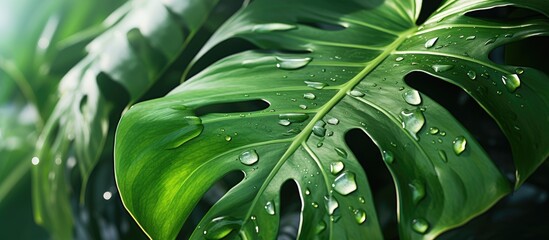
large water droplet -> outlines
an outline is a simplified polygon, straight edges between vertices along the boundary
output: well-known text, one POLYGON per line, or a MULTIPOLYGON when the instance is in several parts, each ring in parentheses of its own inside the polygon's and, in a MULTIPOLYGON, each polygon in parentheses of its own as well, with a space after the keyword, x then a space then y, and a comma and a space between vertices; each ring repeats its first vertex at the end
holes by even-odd
POLYGON ((355 174, 351 172, 347 171, 336 177, 332 186, 334 190, 343 195, 347 195, 353 192, 357 189, 357 187, 355 179, 355 174))
POLYGON ((298 123, 303 122, 309 118, 309 115, 302 113, 282 113, 284 114, 279 114, 279 119, 282 119, 290 121, 292 123, 298 123))
POLYGON ((415 179, 417 180, 413 180, 409 185, 410 188, 412 193, 412 199, 414 204, 418 204, 425 196, 425 186, 422 181, 415 179))
POLYGON ((249 150, 240 154, 239 157, 240 162, 246 165, 252 165, 256 163, 259 159, 259 157, 256 151, 254 150, 249 150))
POLYGON ((411 90, 405 91, 402 95, 402 96, 407 103, 413 105, 418 105, 422 102, 421 97, 418 91, 413 89, 409 89, 411 90))
POLYGON ((382 152, 382 156, 384 161, 389 164, 393 163, 394 159, 394 156, 392 152, 390 151, 383 150, 382 152))
POLYGON ((222 239, 230 234, 234 229, 240 228, 242 221, 231 217, 219 217, 214 219, 209 223, 207 224, 203 233, 206 239, 215 240, 222 239))
POLYGON ((475 72, 471 70, 470 69, 467 73, 467 75, 471 80, 475 80, 477 76, 476 72, 475 72))
POLYGON ((335 148, 334 149, 339 156, 344 158, 348 158, 346 157, 348 156, 346 151, 344 149, 337 147, 335 148))
POLYGON ((509 92, 513 92, 519 87, 520 87, 521 82, 517 74, 512 74, 507 76, 503 75, 501 79, 504 84, 509 92))
POLYGON ((424 233, 428 230, 429 226, 429 223, 424 219, 422 218, 412 219, 412 229, 417 232, 420 233, 424 233))
POLYGON ((339 123, 339 119, 332 117, 333 118, 329 118, 327 121, 328 124, 333 125, 337 125, 339 123))
POLYGON ((326 83, 310 81, 306 81, 304 82, 308 85, 307 86, 315 89, 320 90, 327 86, 327 84, 326 83))
POLYGON ((453 142, 453 149, 455 154, 458 155, 459 155, 465 150, 467 142, 465 138, 463 136, 459 136, 455 138, 453 142))
POLYGON ((350 95, 354 97, 361 97, 365 95, 365 94, 357 90, 353 90, 349 92, 350 95))
POLYGON ((360 209, 354 209, 353 212, 354 217, 357 223, 360 224, 364 223, 366 220, 366 212, 364 210, 360 209))
POLYGON ((255 25, 252 29, 253 32, 263 33, 275 31, 285 31, 295 29, 298 27, 294 25, 292 25, 281 23, 269 23, 267 24, 261 24, 255 25))
POLYGON ((308 57, 302 58, 290 58, 280 57, 276 57, 276 59, 278 63, 276 64, 277 68, 288 70, 292 70, 301 68, 307 65, 312 59, 313 58, 308 57))
POLYGON ((424 45, 426 49, 427 48, 430 48, 434 46, 438 39, 438 37, 434 37, 436 38, 432 38, 426 41, 424 45))
POLYGON ((284 126, 288 126, 292 123, 288 120, 284 119, 280 119, 278 122, 280 125, 284 126))
POLYGON ((273 201, 268 201, 265 205, 265 209, 268 214, 271 215, 275 215, 275 206, 273 201))
POLYGON ((312 129, 313 133, 317 136, 320 137, 324 137, 326 133, 326 129, 324 128, 326 124, 324 121, 320 120, 318 120, 314 125, 312 129))
POLYGON ((226 140, 224 141, 230 142, 232 139, 232 137, 228 135, 226 135, 224 139, 226 140))
POLYGON ((432 69, 436 72, 444 72, 450 70, 455 66, 452 65, 440 64, 436 64, 432 66, 432 69))
POLYGON ((332 215, 339 206, 338 201, 332 196, 325 196, 326 209, 328 210, 329 215, 332 215))
POLYGON ((330 164, 330 170, 333 175, 336 175, 342 171, 344 167, 344 163, 340 161, 335 161, 330 164))
POLYGON ((422 112, 418 109, 413 110, 409 110, 405 109, 406 110, 401 111, 400 116, 402 120, 402 124, 403 128, 407 130, 408 132, 416 141, 419 140, 417 134, 423 126, 425 123, 425 119, 422 112))
POLYGON ((199 136, 202 132, 204 127, 203 127, 201 119, 195 116, 185 116, 183 123, 177 130, 172 133, 167 135, 162 141, 166 143, 166 149, 172 149, 176 148, 193 139, 199 136))
POLYGON ((312 93, 305 93, 303 96, 304 100, 305 99, 313 100, 316 99, 316 95, 312 93))

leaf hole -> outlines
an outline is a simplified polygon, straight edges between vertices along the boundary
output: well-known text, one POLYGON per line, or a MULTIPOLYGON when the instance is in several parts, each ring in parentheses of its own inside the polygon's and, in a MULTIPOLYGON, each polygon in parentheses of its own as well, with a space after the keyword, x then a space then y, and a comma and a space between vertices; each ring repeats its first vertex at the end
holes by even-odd
POLYGON ((448 111, 471 133, 488 154, 493 161, 507 177, 514 176, 515 169, 512 159, 512 154, 510 144, 502 131, 493 118, 471 97, 461 88, 431 75, 421 72, 413 72, 405 76, 405 81, 408 85, 426 95, 441 105, 448 111))
POLYGON ((297 185, 294 180, 287 180, 282 186, 280 190, 280 220, 277 240, 288 240, 297 239, 297 235, 299 230, 301 219, 301 211, 302 205, 299 190, 297 185))
POLYGON ((361 129, 352 129, 345 134, 345 141, 348 146, 356 157, 366 173, 371 191, 374 198, 374 202, 379 221, 382 228, 385 239, 398 239, 398 230, 396 206, 396 189, 391 175, 382 158, 380 150, 371 138, 361 129))
POLYGON ((185 223, 179 233, 177 239, 189 239, 191 235, 197 226, 205 215, 215 203, 216 203, 230 190, 244 179, 244 172, 236 170, 230 172, 226 174, 209 188, 208 192, 205 192, 203 196, 199 202, 195 207, 187 219, 185 223))
POLYGON ((442 0, 434 0, 432 1, 423 1, 421 8, 420 14, 417 20, 416 19, 416 24, 419 25, 423 24, 433 13, 438 7, 440 7, 442 0))
POLYGON ((195 110, 195 114, 199 117, 209 114, 220 113, 230 113, 249 112, 258 111, 266 109, 271 105, 269 103, 263 100, 256 99, 256 100, 233 102, 217 103, 201 106, 195 110))
POLYGON ((523 39, 519 41, 510 43, 503 46, 502 47, 504 50, 502 58, 504 64, 515 66, 528 67, 534 68, 543 72, 549 76, 549 59, 546 54, 549 53, 549 36, 536 36, 523 39))

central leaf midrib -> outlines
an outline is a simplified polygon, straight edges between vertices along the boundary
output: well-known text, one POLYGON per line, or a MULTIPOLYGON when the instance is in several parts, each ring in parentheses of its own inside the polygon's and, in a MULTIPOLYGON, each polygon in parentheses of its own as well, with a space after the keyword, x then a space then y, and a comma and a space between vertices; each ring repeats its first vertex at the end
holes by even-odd
MULTIPOLYGON (((355 86, 367 75, 373 70, 400 46, 402 42, 416 32, 418 28, 415 25, 406 31, 401 33, 398 38, 386 47, 384 51, 373 60, 369 62, 370 64, 366 65, 363 70, 356 75, 348 82, 342 85, 339 91, 322 107, 319 110, 313 118, 296 137, 265 180, 258 191, 252 202, 248 211, 245 216, 243 226, 247 223, 248 219, 251 215, 252 210, 259 200, 259 198, 265 190, 268 185, 272 180, 286 161, 312 133, 312 128, 316 122, 320 120, 339 102, 346 96, 348 91, 349 91, 355 86)), ((329 239, 332 239, 331 234, 329 239)), ((330 227, 331 232, 332 227, 330 227)))

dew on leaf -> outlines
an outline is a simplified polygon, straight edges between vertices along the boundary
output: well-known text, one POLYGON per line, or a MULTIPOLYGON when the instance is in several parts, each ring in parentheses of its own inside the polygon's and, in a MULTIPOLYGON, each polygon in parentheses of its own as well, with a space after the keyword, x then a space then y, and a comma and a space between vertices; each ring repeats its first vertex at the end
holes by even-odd
POLYGON ((448 161, 446 153, 444 150, 439 150, 438 152, 439 156, 443 162, 447 162, 448 161))
POLYGON ((365 202, 365 198, 361 196, 358 198, 358 201, 362 204, 366 203, 365 202))
POLYGON ((401 111, 400 116, 402 120, 402 127, 408 131, 408 132, 416 141, 419 140, 418 135, 417 137, 417 132, 419 132, 425 123, 425 119, 423 113, 418 109, 413 110, 409 110, 405 109, 405 110, 401 111))
POLYGON ((241 227, 242 221, 235 218, 229 217, 217 217, 207 224, 203 233, 205 238, 211 240, 215 240, 222 239, 227 236, 233 231, 241 227))
POLYGON ((395 60, 395 61, 400 62, 401 61, 405 59, 402 57, 397 57, 395 60))
POLYGON ((305 193, 306 195, 310 195, 311 193, 309 189, 307 188, 306 187, 305 193))
POLYGON ((310 81, 305 81, 305 84, 309 87, 319 90, 320 90, 327 86, 327 84, 326 83, 310 81))
POLYGON ((228 135, 226 135, 224 139, 226 140, 224 141, 230 142, 232 139, 232 137, 228 135))
POLYGON ((307 64, 313 59, 309 57, 301 58, 294 58, 276 57, 277 62, 276 67, 281 69, 288 70, 292 70, 301 68, 307 65, 307 64))
POLYGON ((509 92, 513 92, 519 87, 521 83, 519 78, 517 74, 512 74, 507 76, 503 75, 501 79, 504 84, 509 92))
POLYGON ((335 197, 331 196, 325 196, 324 198, 325 200, 326 208, 328 211, 329 215, 332 215, 339 206, 339 204, 335 197))
POLYGON ((318 208, 319 205, 317 204, 319 203, 313 202, 310 204, 314 207, 312 208, 318 208))
POLYGON ((264 207, 266 211, 269 215, 275 215, 275 206, 273 201, 268 201, 265 205, 264 207))
POLYGON ((424 45, 425 48, 430 48, 434 46, 438 39, 438 37, 433 37, 435 38, 432 38, 426 41, 424 45))
POLYGON ((278 125, 279 124, 283 126, 288 126, 292 123, 288 120, 286 119, 281 119, 278 121, 278 125))
POLYGON ((520 74, 524 73, 524 69, 522 68, 516 68, 515 71, 515 73, 520 75, 520 74))
POLYGON ((425 186, 423 182, 417 179, 415 180, 413 180, 409 185, 410 188, 412 193, 412 199, 414 204, 418 204, 425 196, 425 186))
POLYGON ((339 215, 333 215, 331 216, 330 217, 330 221, 336 223, 334 222, 340 221, 338 220, 342 217, 339 215))
POLYGON ((324 231, 325 230, 327 225, 326 224, 322 219, 317 226, 316 224, 315 231, 315 233, 318 234, 324 231))
POLYGON ((239 159, 242 164, 248 165, 252 165, 256 163, 259 159, 259 156, 256 151, 252 149, 244 152, 239 155, 239 159))
POLYGON ((303 96, 304 100, 305 99, 313 100, 316 99, 316 95, 312 93, 305 93, 303 96))
POLYGON ((366 220, 366 212, 364 210, 360 209, 356 209, 352 211, 356 222, 359 224, 361 224, 365 222, 366 220))
POLYGON ((332 117, 333 118, 329 118, 327 121, 328 124, 333 125, 337 125, 339 123, 339 119, 332 117))
POLYGON ((436 72, 443 72, 453 69, 454 66, 453 65, 441 64, 436 64, 432 66, 432 69, 436 72))
POLYGON ((394 156, 392 152, 387 150, 383 150, 382 153, 382 157, 385 162, 389 164, 393 163, 394 159, 394 156))
POLYGON ((318 120, 314 125, 312 129, 313 133, 317 136, 320 137, 324 137, 326 133, 326 129, 324 128, 326 124, 324 121, 320 120, 318 120))
POLYGON ((300 107, 300 108, 304 110, 308 108, 306 105, 302 104, 298 106, 300 107))
POLYGON ((365 95, 365 94, 357 90, 353 90, 349 92, 350 95, 354 97, 361 97, 365 95))
POLYGON ((280 23, 270 23, 266 24, 261 24, 255 25, 252 29, 253 32, 261 33, 265 33, 275 31, 285 31, 295 29, 297 28, 297 26, 288 24, 280 23))
POLYGON ((471 70, 470 69, 467 73, 467 75, 471 80, 475 80, 477 76, 476 72, 475 72, 471 70))
POLYGON ((418 105, 422 102, 421 97, 418 91, 414 89, 409 89, 411 90, 405 91, 402 95, 403 99, 409 104, 414 105, 418 105))
POLYGON ((476 39, 476 36, 469 36, 465 39, 468 40, 472 40, 476 39))
POLYGON ((337 176, 332 185, 335 191, 343 195, 347 195, 355 191, 357 188, 355 177, 355 174, 351 172, 347 171, 345 172, 344 172, 338 176, 337 176))
POLYGON ((497 38, 493 37, 495 38, 492 38, 488 39, 485 43, 485 45, 487 45, 491 44, 495 42, 497 38))
POLYGON ((284 119, 289 121, 292 123, 299 123, 303 122, 309 118, 309 115, 302 113, 282 113, 284 114, 279 114, 279 119, 284 119))
POLYGON ((417 218, 412 220, 412 229, 417 232, 420 233, 424 233, 428 230, 429 226, 429 224, 425 219, 421 218, 417 218))
POLYGON ((348 154, 347 153, 344 149, 338 147, 334 148, 334 149, 339 156, 345 158, 347 158, 348 154))
POLYGON ((430 127, 429 130, 429 134, 434 135, 438 133, 439 133, 439 129, 436 127, 430 127))
POLYGON ((459 136, 455 138, 453 142, 453 149, 455 154, 458 155, 459 155, 465 150, 467 142, 465 138, 463 136, 459 136))
POLYGON ((344 167, 344 163, 340 161, 335 161, 330 164, 330 172, 334 175, 336 175, 342 171, 344 167))

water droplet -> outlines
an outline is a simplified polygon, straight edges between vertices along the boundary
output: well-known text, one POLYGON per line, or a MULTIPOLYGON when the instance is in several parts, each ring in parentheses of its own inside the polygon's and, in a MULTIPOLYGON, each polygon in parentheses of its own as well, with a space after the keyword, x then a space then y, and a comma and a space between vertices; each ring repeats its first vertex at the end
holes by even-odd
POLYGON ((106 200, 110 200, 112 197, 112 193, 109 191, 107 191, 103 193, 103 198, 106 200))
POLYGON ((361 97, 365 95, 365 94, 361 92, 356 90, 351 90, 349 94, 354 97, 361 97))
POLYGON ((414 204, 418 204, 425 196, 425 186, 422 181, 415 179, 417 180, 413 180, 409 185, 410 188, 412 193, 412 199, 414 204))
POLYGON ((279 119, 284 119, 289 121, 292 123, 299 123, 303 122, 309 118, 309 115, 302 113, 285 113, 283 114, 279 114, 279 119))
POLYGON ((413 110, 409 110, 405 109, 405 110, 401 111, 400 116, 402 120, 402 127, 408 131, 408 132, 416 141, 419 140, 417 133, 423 126, 425 122, 425 119, 423 113, 418 109, 413 110))
POLYGON ((339 206, 339 205, 336 199, 332 196, 327 196, 323 197, 325 198, 326 207, 328 211, 329 215, 332 215, 339 206))
POLYGON ((397 57, 395 60, 395 61, 400 62, 401 61, 405 59, 402 57, 397 57))
POLYGON ((340 161, 335 161, 330 164, 330 170, 333 175, 336 175, 342 171, 344 167, 344 163, 340 161))
POLYGON ((249 150, 240 154, 239 157, 240 162, 246 165, 252 165, 256 163, 259 159, 259 157, 256 151, 254 150, 249 150))
POLYGON ((444 131, 440 131, 439 135, 440 134, 442 136, 446 136, 446 132, 444 131))
POLYGON ((421 97, 418 91, 413 89, 409 89, 411 90, 405 91, 402 95, 402 96, 407 103, 413 105, 418 105, 422 102, 421 97))
POLYGON ((504 36, 505 38, 509 38, 513 37, 513 34, 507 33, 509 34, 505 34, 504 36))
POLYGON ((40 163, 40 159, 38 157, 34 157, 31 159, 31 163, 34 165, 38 165, 40 163))
POLYGON ((364 210, 360 209, 355 209, 353 212, 353 214, 357 223, 360 224, 364 223, 366 220, 366 212, 364 210))
POLYGON ((288 126, 292 123, 288 120, 284 119, 280 119, 278 122, 280 125, 284 126, 288 126))
POLYGON ((304 100, 305 99, 313 100, 317 98, 316 97, 313 93, 305 93, 303 96, 304 100))
POLYGON ((394 156, 392 152, 390 151, 383 150, 382 152, 382 156, 384 161, 389 164, 393 163, 394 159, 394 156))
POLYGON ((476 39, 476 36, 469 36, 465 39, 468 40, 472 40, 476 39))
POLYGON ((315 135, 319 137, 324 137, 326 133, 326 129, 323 127, 327 124, 324 121, 320 120, 318 120, 313 127, 312 130, 315 135))
POLYGON ((305 81, 305 82, 307 86, 315 89, 320 90, 327 86, 327 84, 326 83, 310 81, 305 81))
POLYGON ((362 204, 366 203, 365 202, 365 198, 361 196, 358 198, 358 201, 362 204))
POLYGON ((443 162, 447 162, 448 161, 446 153, 444 150, 439 150, 438 152, 439 156, 443 162))
POLYGON ((326 229, 326 224, 322 219, 317 226, 316 225, 315 230, 316 234, 318 234, 322 232, 326 229))
POLYGON ((438 37, 434 37, 436 38, 432 38, 426 41, 424 46, 426 47, 424 48, 430 48, 434 46, 438 39, 438 37))
POLYGON ((453 149, 456 155, 459 155, 465 150, 467 142, 465 138, 463 136, 459 136, 455 138, 453 142, 453 149))
MULTIPOLYGON (((166 149, 172 149, 176 148, 193 139, 199 136, 202 132, 204 127, 203 128, 202 122, 200 118, 195 116, 184 116, 182 124, 175 132, 168 135, 161 141, 166 143, 166 149)), ((180 110, 174 110, 175 111, 182 111, 180 110)), ((180 113, 175 113, 178 114, 180 113)))
POLYGON ((298 27, 294 25, 292 25, 281 23, 269 23, 267 24, 261 24, 255 25, 252 29, 253 32, 262 33, 270 32, 273 31, 285 31, 295 29, 298 27))
POLYGON ((429 226, 429 223, 424 219, 422 218, 412 219, 412 229, 417 232, 420 233, 424 233, 428 230, 429 226))
POLYGON ((203 233, 206 239, 215 240, 222 239, 230 234, 234 230, 240 227, 242 223, 240 220, 230 217, 219 217, 214 219, 206 225, 205 229, 203 233))
POLYGON ((290 70, 298 69, 303 67, 307 65, 312 59, 313 58, 308 57, 302 58, 292 58, 276 57, 277 62, 276 67, 281 69, 290 70))
POLYGON ((337 147, 334 149, 339 156, 345 158, 347 158, 348 154, 347 153, 344 149, 337 147))
POLYGON ((318 208, 319 205, 317 204, 319 203, 313 202, 310 204, 314 207, 312 208, 318 208))
POLYGON ((440 130, 436 127, 430 127, 429 130, 429 134, 434 135, 436 135, 439 131, 440 130))
POLYGON ((477 76, 476 72, 475 72, 471 70, 470 69, 467 73, 467 75, 471 80, 475 80, 477 76))
POLYGON ((275 206, 273 201, 268 201, 265 205, 265 209, 268 214, 271 215, 275 215, 275 206))
POLYGON ((339 123, 339 119, 332 117, 333 118, 329 118, 327 121, 328 124, 333 125, 337 125, 339 123))
POLYGON ((485 43, 485 45, 487 45, 491 44, 495 42, 497 38, 492 38, 488 39, 485 43))
POLYGON ((225 141, 230 142, 232 139, 232 137, 228 135, 225 136, 225 141))
POLYGON ((309 189, 307 188, 306 187, 305 193, 306 195, 310 195, 311 193, 309 189))
POLYGON ((524 73, 524 69, 522 68, 516 68, 515 71, 516 74, 520 74, 519 75, 524 73))
POLYGON ((520 87, 521 82, 517 74, 512 74, 507 76, 503 75, 501 79, 504 84, 509 92, 513 92, 519 87, 520 87))
POLYGON ((343 195, 347 195, 353 192, 357 189, 357 187, 355 179, 355 174, 351 172, 347 171, 341 174, 335 179, 333 184, 332 185, 333 188, 339 193, 343 195))
POLYGON ((252 215, 250 218, 255 227, 254 228, 256 233, 259 233, 259 227, 257 223, 257 219, 256 216, 252 215))
POLYGON ((300 108, 304 110, 307 109, 307 106, 302 104, 298 106, 300 107, 300 108))
POLYGON ((437 64, 435 65, 433 65, 432 68, 435 72, 443 72, 453 69, 454 66, 453 65, 437 64))

